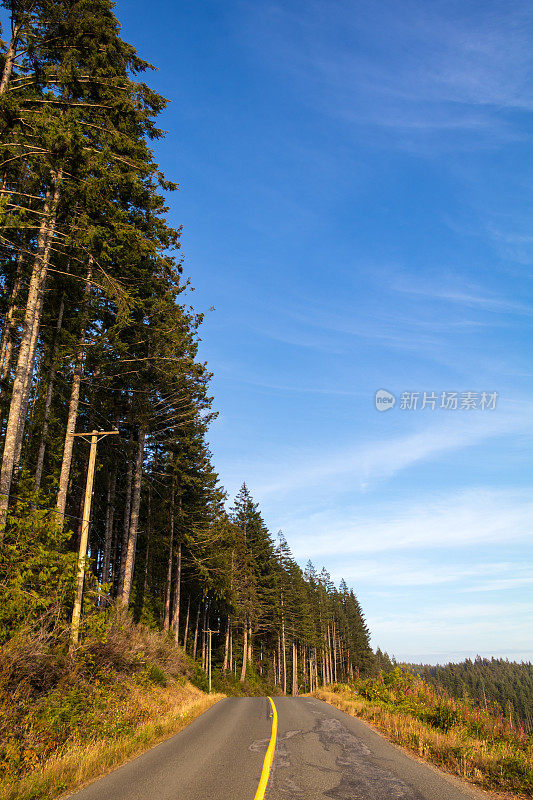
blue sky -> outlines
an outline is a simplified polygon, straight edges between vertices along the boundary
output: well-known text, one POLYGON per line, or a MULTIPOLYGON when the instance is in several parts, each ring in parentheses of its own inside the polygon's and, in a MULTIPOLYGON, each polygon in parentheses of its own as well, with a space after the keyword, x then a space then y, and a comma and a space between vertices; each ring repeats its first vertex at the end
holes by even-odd
POLYGON ((172 222, 183 225, 185 268, 196 288, 191 300, 207 315, 200 352, 214 372, 212 387, 219 416, 210 433, 215 464, 230 495, 246 480, 272 532, 282 529, 302 566, 309 558, 355 588, 367 617, 373 643, 400 659, 446 662, 477 654, 532 660, 532 380, 531 359, 533 251, 532 109, 533 10, 529 2, 296 1, 221 0, 153 1, 121 0, 116 5, 124 36, 160 69, 147 80, 172 101, 162 121, 169 134, 155 149, 163 169, 181 188, 170 200, 172 222), (495 410, 400 409, 399 396, 403 392, 498 392, 495 410), (395 393, 399 402, 384 414, 375 410, 374 395, 379 388, 395 393))

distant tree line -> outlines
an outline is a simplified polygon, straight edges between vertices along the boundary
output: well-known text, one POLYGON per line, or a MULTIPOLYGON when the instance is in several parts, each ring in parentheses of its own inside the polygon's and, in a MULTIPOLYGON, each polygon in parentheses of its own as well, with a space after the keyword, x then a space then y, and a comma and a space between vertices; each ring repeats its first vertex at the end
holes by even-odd
POLYGON ((533 732, 533 664, 526 662, 517 663, 502 659, 489 659, 478 656, 473 661, 468 659, 460 663, 450 663, 444 666, 410 665, 426 681, 443 688, 452 696, 458 698, 466 695, 475 700, 483 707, 496 707, 516 726, 522 724, 528 732, 533 732))
MULTIPOLYGON (((138 78, 151 68, 122 37, 109 0, 2 0, 10 19, 0 54, 0 309, 3 319, 0 343, 0 399, 2 460, 0 467, 0 588, 3 594, 4 635, 9 633, 9 614, 19 619, 25 607, 46 608, 46 590, 61 573, 67 581, 73 563, 56 555, 76 553, 80 536, 89 448, 74 432, 117 429, 120 434, 100 441, 94 487, 89 554, 97 609, 113 600, 131 609, 137 620, 169 630, 191 655, 206 665, 207 630, 214 630, 214 650, 223 670, 244 679, 255 671, 288 692, 348 678, 375 665, 366 625, 357 599, 343 582, 337 590, 326 571, 300 570, 282 536, 275 545, 245 485, 228 514, 224 493, 212 463, 206 436, 213 416, 209 369, 197 358, 201 316, 189 304, 189 283, 182 273, 179 230, 167 225, 165 195, 175 189, 154 160, 150 144, 163 134, 155 122, 167 102, 138 78)), ((67 614, 73 593, 65 588, 60 599, 67 614)))

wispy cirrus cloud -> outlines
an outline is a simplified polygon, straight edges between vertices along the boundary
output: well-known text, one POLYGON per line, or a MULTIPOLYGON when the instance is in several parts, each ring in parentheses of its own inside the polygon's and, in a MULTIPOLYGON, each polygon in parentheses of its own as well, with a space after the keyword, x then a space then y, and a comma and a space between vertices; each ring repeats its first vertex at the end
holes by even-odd
MULTIPOLYGON (((459 591, 466 593, 491 592, 498 592, 512 590, 533 584, 533 575, 530 570, 525 574, 519 574, 512 577, 503 577, 495 578, 483 583, 478 583, 472 586, 464 587, 459 591)), ((515 564, 512 569, 516 573, 521 571, 515 564)))
POLYGON ((305 530, 294 518, 284 530, 303 564, 309 557, 316 564, 326 563, 334 581, 338 583, 341 577, 354 587, 365 608, 374 646, 381 646, 400 659, 433 663, 473 657, 477 654, 531 658, 533 653, 523 638, 524 627, 530 625, 533 576, 529 561, 533 498, 528 490, 509 490, 482 487, 430 496, 423 490, 417 503, 411 498, 383 504, 355 505, 338 509, 334 506, 306 520, 305 530), (501 559, 504 552, 510 560, 501 559))
MULTIPOLYGON (((449 269, 440 271, 428 268, 423 274, 416 274, 398 265, 380 264, 371 266, 357 265, 353 278, 349 277, 343 286, 342 300, 334 305, 322 297, 302 296, 267 313, 258 312, 249 328, 257 336, 298 348, 336 355, 355 353, 360 344, 367 347, 377 346, 392 353, 400 350, 414 357, 426 358, 447 366, 458 363, 454 353, 460 339, 464 365, 468 353, 477 371, 494 356, 487 349, 481 332, 490 328, 497 330, 522 328, 530 324, 533 317, 533 299, 528 303, 527 292, 522 291, 519 299, 478 283, 449 269), (360 303, 361 294, 366 300, 360 303)), ((512 366, 507 357, 502 375, 512 366)), ((524 365, 518 365, 512 369, 522 374, 524 365)))
POLYGON ((393 288, 397 291, 416 297, 430 298, 436 300, 440 300, 492 312, 514 314, 526 316, 533 316, 533 306, 512 299, 490 294, 479 287, 466 284, 457 285, 430 284, 421 280, 408 282, 405 278, 397 281, 393 288))
POLYGON ((350 583, 358 587, 365 587, 366 592, 369 586, 378 591, 390 589, 413 589, 417 587, 442 587, 446 585, 454 585, 454 591, 468 593, 503 590, 533 583, 533 571, 529 566, 501 560, 488 560, 486 554, 483 562, 466 563, 452 559, 444 562, 431 560, 427 557, 399 555, 396 549, 389 557, 370 558, 360 556, 347 564, 343 558, 339 561, 333 559, 331 565, 332 570, 350 583))
POLYGON ((533 106, 531 83, 532 61, 529 34, 532 13, 529 3, 490 2, 471 15, 448 4, 430 4, 417 0, 399 4, 391 1, 380 4, 379 15, 373 2, 352 3, 342 0, 312 0, 305 4, 305 14, 280 3, 271 3, 252 14, 248 30, 269 36, 269 59, 298 87, 301 98, 326 113, 357 126, 371 126, 423 135, 441 131, 448 134, 470 132, 476 136, 478 147, 483 132, 492 139, 512 138, 520 135, 504 117, 505 111, 531 110, 533 106))
POLYGON ((486 603, 441 603, 398 613, 391 611, 371 616, 368 621, 372 631, 372 638, 375 646, 386 640, 390 650, 397 658, 409 661, 432 663, 444 663, 452 658, 455 662, 479 654, 500 656, 504 654, 519 661, 533 658, 533 651, 523 639, 524 626, 530 622, 533 609, 532 602, 514 601, 486 603))
POLYGON ((285 496, 298 490, 329 489, 333 485, 339 490, 349 487, 355 492, 365 491, 368 487, 393 476, 417 464, 438 459, 445 454, 479 444, 492 438, 533 429, 525 407, 520 413, 486 412, 474 412, 465 418, 465 412, 453 412, 454 418, 433 417, 430 424, 425 424, 423 428, 404 435, 369 441, 362 445, 328 453, 321 447, 315 452, 308 450, 288 461, 285 457, 281 468, 278 460, 270 467, 264 464, 259 466, 254 478, 257 495, 266 500, 270 495, 285 496))
POLYGON ((284 529, 291 541, 295 541, 295 551, 300 557, 308 552, 310 558, 322 561, 326 555, 330 560, 341 556, 347 558, 357 554, 389 552, 427 548, 431 549, 462 548, 483 544, 513 543, 530 540, 533 515, 533 499, 530 493, 522 490, 504 490, 496 488, 472 488, 467 490, 429 497, 417 502, 391 503, 379 509, 374 506, 367 512, 354 505, 346 507, 339 511, 331 507, 311 515, 306 515, 304 528, 298 516, 288 519, 284 529))

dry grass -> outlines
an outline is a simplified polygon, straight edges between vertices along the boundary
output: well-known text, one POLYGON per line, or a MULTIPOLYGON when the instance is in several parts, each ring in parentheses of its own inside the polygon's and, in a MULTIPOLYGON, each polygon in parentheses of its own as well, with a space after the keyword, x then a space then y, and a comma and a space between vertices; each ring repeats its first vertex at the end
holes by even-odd
POLYGON ((82 644, 73 652, 68 651, 69 630, 61 616, 48 614, 20 628, 0 649, 0 797, 9 800, 49 800, 83 785, 181 729, 223 695, 207 695, 187 680, 195 671, 195 667, 168 635, 134 623, 121 607, 111 607, 105 613, 85 614, 82 644))
POLYGON ((5 779, 0 783, 0 799, 5 800, 51 800, 67 792, 71 792, 103 775, 179 731, 220 699, 223 695, 206 695, 190 683, 173 683, 164 687, 154 686, 147 687, 132 683, 128 697, 121 710, 125 717, 140 717, 146 720, 131 730, 126 729, 117 738, 97 740, 88 743, 70 740, 61 753, 50 758, 39 768, 25 774, 19 780, 5 779))
POLYGON ((453 726, 447 731, 440 730, 422 722, 410 714, 390 709, 359 696, 349 687, 335 687, 335 691, 325 688, 316 690, 312 695, 351 715, 370 722, 391 740, 405 747, 422 759, 483 788, 509 793, 518 798, 533 798, 533 789, 528 776, 533 775, 533 754, 530 749, 519 750, 511 743, 500 741, 495 743, 466 736, 462 726, 453 726))

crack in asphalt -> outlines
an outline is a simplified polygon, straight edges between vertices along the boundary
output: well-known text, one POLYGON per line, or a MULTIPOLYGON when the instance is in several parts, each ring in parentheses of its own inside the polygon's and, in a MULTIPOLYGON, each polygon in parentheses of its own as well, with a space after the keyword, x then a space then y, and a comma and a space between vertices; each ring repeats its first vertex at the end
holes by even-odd
POLYGON ((270 800, 277 798, 311 798, 310 786, 313 798, 331 798, 335 800, 424 800, 423 796, 391 772, 376 763, 371 750, 356 736, 351 733, 339 720, 329 717, 314 709, 309 709, 317 718, 312 728, 304 731, 288 731, 278 739, 273 772, 267 796, 270 800), (301 786, 304 775, 306 790, 301 786), (309 753, 313 753, 313 759, 309 759, 309 753))

